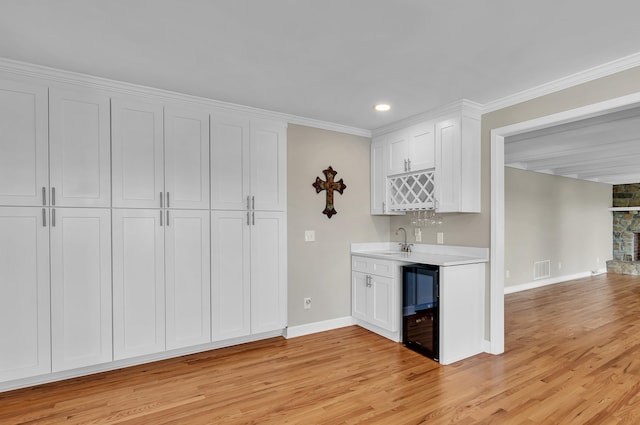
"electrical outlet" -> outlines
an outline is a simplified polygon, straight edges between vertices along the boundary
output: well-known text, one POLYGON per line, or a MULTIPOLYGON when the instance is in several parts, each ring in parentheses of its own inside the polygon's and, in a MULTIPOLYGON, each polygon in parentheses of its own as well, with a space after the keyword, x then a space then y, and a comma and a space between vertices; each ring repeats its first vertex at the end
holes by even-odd
POLYGON ((444 242, 444 236, 443 232, 437 232, 437 244, 443 244, 444 242))
POLYGON ((558 269, 561 270, 562 268, 562 263, 560 262, 558 262, 558 269))
POLYGON ((510 278, 510 270, 506 270, 505 272, 505 276, 506 278, 510 278))
POLYGON ((417 242, 421 242, 422 240, 421 229, 418 227, 417 226, 414 230, 415 241, 417 242))
POLYGON ((311 299, 310 297, 306 297, 305 299, 304 297, 304 309, 311 309, 311 299))
POLYGON ((304 234, 306 243, 307 242, 311 242, 315 241, 315 231, 313 230, 305 230, 305 234, 304 234))

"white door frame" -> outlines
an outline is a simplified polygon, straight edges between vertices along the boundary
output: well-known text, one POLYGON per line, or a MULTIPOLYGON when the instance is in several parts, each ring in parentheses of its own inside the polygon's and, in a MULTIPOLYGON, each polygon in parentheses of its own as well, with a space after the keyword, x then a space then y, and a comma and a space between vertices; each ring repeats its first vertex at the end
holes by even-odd
POLYGON ((505 272, 504 261, 505 248, 504 243, 504 144, 505 138, 514 135, 611 113, 640 106, 640 92, 629 95, 526 121, 491 130, 491 224, 490 267, 491 278, 490 285, 490 354, 500 354, 504 352, 504 276, 505 272))

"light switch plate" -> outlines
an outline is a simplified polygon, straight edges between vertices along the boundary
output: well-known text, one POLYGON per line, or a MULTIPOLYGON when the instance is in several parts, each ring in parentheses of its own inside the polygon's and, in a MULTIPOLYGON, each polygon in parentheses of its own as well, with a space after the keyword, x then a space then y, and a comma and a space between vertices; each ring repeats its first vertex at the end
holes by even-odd
POLYGON ((305 240, 306 242, 310 242, 315 241, 315 231, 313 230, 306 230, 305 233, 305 240))
POLYGON ((443 244, 444 242, 444 236, 443 232, 437 232, 437 244, 443 244))

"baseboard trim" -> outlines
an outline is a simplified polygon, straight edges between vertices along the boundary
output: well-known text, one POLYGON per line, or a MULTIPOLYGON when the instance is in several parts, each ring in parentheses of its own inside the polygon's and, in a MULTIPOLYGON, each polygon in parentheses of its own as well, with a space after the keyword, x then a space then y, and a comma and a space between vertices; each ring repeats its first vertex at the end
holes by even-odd
POLYGON ((606 273, 606 269, 599 269, 591 271, 587 271, 574 274, 561 276, 545 279, 538 280, 522 284, 511 286, 505 286, 504 290, 504 294, 510 294, 551 285, 568 281, 592 276, 604 273, 606 273))
POLYGON ((311 334, 340 328, 354 325, 355 323, 352 317, 348 315, 348 317, 337 318, 290 327, 285 330, 283 336, 288 339, 311 334))

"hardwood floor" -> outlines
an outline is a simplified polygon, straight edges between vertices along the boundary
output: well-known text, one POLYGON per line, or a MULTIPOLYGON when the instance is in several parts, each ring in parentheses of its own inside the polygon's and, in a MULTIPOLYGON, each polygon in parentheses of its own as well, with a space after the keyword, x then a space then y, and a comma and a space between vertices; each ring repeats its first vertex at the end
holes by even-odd
POLYGON ((289 340, 278 338, 26 389, 0 394, 0 424, 370 424, 640 424, 640 278, 620 275, 602 275, 506 296, 506 354, 499 356, 484 354, 444 367, 399 345, 355 326, 289 340))

